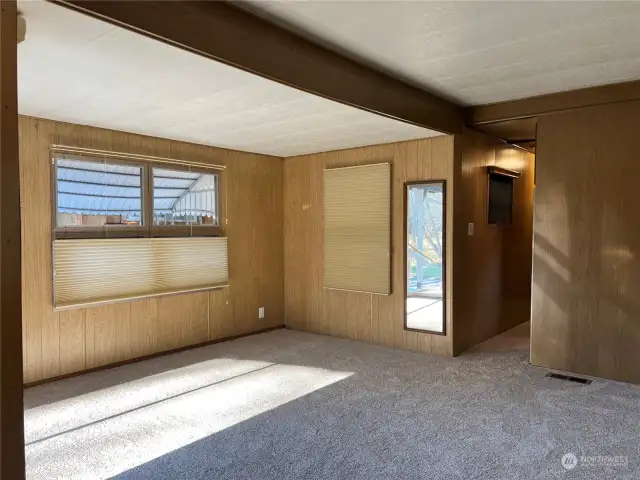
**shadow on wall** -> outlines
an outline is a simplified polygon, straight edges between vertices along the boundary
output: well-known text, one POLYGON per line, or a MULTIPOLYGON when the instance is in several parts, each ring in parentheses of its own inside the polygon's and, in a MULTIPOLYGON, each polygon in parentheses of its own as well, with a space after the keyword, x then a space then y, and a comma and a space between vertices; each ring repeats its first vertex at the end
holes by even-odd
MULTIPOLYGON (((622 168, 619 173, 607 168, 605 176, 597 176, 595 166, 565 165, 561 161, 556 165, 548 165, 539 172, 536 196, 536 221, 534 239, 532 350, 532 362, 536 365, 626 381, 637 381, 637 363, 626 361, 637 356, 637 345, 633 344, 640 336, 640 298, 637 294, 640 275, 638 271, 636 254, 631 246, 640 244, 636 228, 622 215, 625 192, 621 189, 624 184, 622 168)), ((576 158, 582 158, 579 152, 575 152, 576 158)))
MULTIPOLYGON (((535 254, 536 265, 542 280, 537 282, 541 289, 549 296, 562 312, 568 315, 575 312, 585 300, 585 293, 589 293, 589 281, 585 271, 575 271, 572 267, 568 257, 539 234, 534 234, 537 250, 535 254)), ((625 313, 631 316, 640 317, 640 299, 634 300, 619 293, 621 293, 615 282, 605 282, 594 286, 594 292, 606 303, 608 307, 625 313)), ((604 250, 602 260, 592 262, 584 267, 588 269, 601 270, 601 262, 605 263, 609 261, 608 255, 623 256, 629 255, 621 248, 619 252, 611 251, 609 255, 604 250)))

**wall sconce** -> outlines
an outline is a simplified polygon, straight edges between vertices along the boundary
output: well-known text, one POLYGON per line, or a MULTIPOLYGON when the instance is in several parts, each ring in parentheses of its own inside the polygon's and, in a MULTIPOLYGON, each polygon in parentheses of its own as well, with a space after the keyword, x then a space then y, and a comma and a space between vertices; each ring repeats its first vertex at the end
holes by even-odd
POLYGON ((20 12, 18 12, 17 17, 17 43, 19 44, 25 40, 26 34, 26 20, 20 12))

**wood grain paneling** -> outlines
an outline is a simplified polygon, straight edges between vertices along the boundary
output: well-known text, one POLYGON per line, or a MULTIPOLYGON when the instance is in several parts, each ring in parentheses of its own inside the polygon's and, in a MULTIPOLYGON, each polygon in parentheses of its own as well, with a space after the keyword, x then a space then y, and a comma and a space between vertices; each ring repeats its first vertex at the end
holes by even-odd
POLYGON ((456 168, 454 216, 455 220, 453 248, 454 264, 454 302, 456 334, 454 338, 454 350, 457 354, 516 325, 529 320, 531 280, 531 246, 534 158, 532 154, 512 147, 472 129, 465 129, 464 135, 456 138, 456 168), (506 227, 487 224, 487 166, 496 166, 522 172, 521 177, 514 182, 513 225, 506 227), (474 223, 474 236, 468 236, 468 223, 474 223))
POLYGON ((212 290, 209 294, 209 303, 208 301, 209 311, 208 341, 215 340, 232 336, 230 325, 230 321, 233 317, 233 311, 229 296, 229 288, 212 290))
POLYGON ((60 339, 64 340, 60 350, 60 366, 61 370, 70 372, 84 369, 85 357, 85 325, 84 312, 81 310, 63 311, 59 316, 60 339))
POLYGON ((24 463, 24 432, 23 417, 22 372, 19 366, 24 359, 21 339, 27 329, 21 323, 21 256, 20 239, 22 232, 20 213, 20 188, 18 122, 17 61, 17 6, 15 1, 2 1, 0 5, 0 266, 0 473, 0 478, 20 480, 25 478, 24 463))
POLYGON ((282 200, 283 162, 280 158, 246 153, 28 117, 20 117, 20 183, 22 192, 23 308, 24 382, 31 382, 202 342, 282 325, 284 321, 283 304, 283 212, 282 200), (181 159, 226 167, 221 180, 222 225, 229 242, 229 287, 221 290, 160 297, 80 309, 69 312, 54 312, 52 300, 51 168, 49 148, 54 144, 181 159), (265 319, 258 319, 258 309, 265 306, 265 319))
POLYGON ((637 223, 639 163, 637 145, 640 101, 595 107, 543 117, 539 119, 535 209, 531 362, 539 366, 636 383, 640 383, 640 358, 637 351, 640 340, 640 230, 637 223))
MULTIPOLYGON (((158 317, 158 303, 157 299, 148 298, 132 302, 130 306, 130 316, 136 320, 130 324, 131 357, 134 358, 152 354, 158 351, 158 347, 156 329, 156 320, 158 317)), ((87 356, 87 366, 89 366, 89 360, 87 356)))
MULTIPOLYGON (((451 301, 452 263, 451 248, 447 252, 447 336, 404 331, 404 285, 403 204, 404 181, 445 179, 451 187, 453 183, 453 136, 441 136, 427 139, 286 158, 284 164, 284 180, 285 218, 284 227, 285 263, 285 306, 287 327, 443 355, 452 355, 451 301), (386 296, 323 289, 322 282, 323 258, 323 196, 322 171, 326 168, 373 164, 391 162, 392 185, 391 190, 391 252, 392 294, 386 296)), ((447 240, 452 240, 453 208, 447 210, 447 240)), ((449 188, 447 202, 453 206, 453 188, 449 188)))

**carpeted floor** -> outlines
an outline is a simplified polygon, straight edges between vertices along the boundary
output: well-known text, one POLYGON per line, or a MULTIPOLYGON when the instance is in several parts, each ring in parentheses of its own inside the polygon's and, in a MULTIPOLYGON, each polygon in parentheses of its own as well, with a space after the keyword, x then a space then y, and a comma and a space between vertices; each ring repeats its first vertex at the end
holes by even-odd
POLYGON ((640 479, 640 387, 598 379, 586 386, 543 377, 546 371, 528 365, 526 324, 453 360, 313 334, 280 330, 37 387, 26 390, 26 444, 28 479, 114 478, 119 480, 204 479, 256 480, 283 479, 506 479, 640 479), (578 457, 576 468, 564 469, 560 458, 569 451, 578 457))

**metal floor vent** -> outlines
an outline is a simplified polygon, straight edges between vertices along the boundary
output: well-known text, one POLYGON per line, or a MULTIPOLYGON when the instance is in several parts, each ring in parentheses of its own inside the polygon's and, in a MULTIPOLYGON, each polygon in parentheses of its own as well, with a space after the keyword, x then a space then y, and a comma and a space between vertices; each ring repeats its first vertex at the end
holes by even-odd
POLYGON ((553 378, 561 380, 568 381, 581 384, 588 385, 592 383, 592 380, 576 377, 570 376, 554 373, 548 373, 547 372, 546 377, 553 378))

